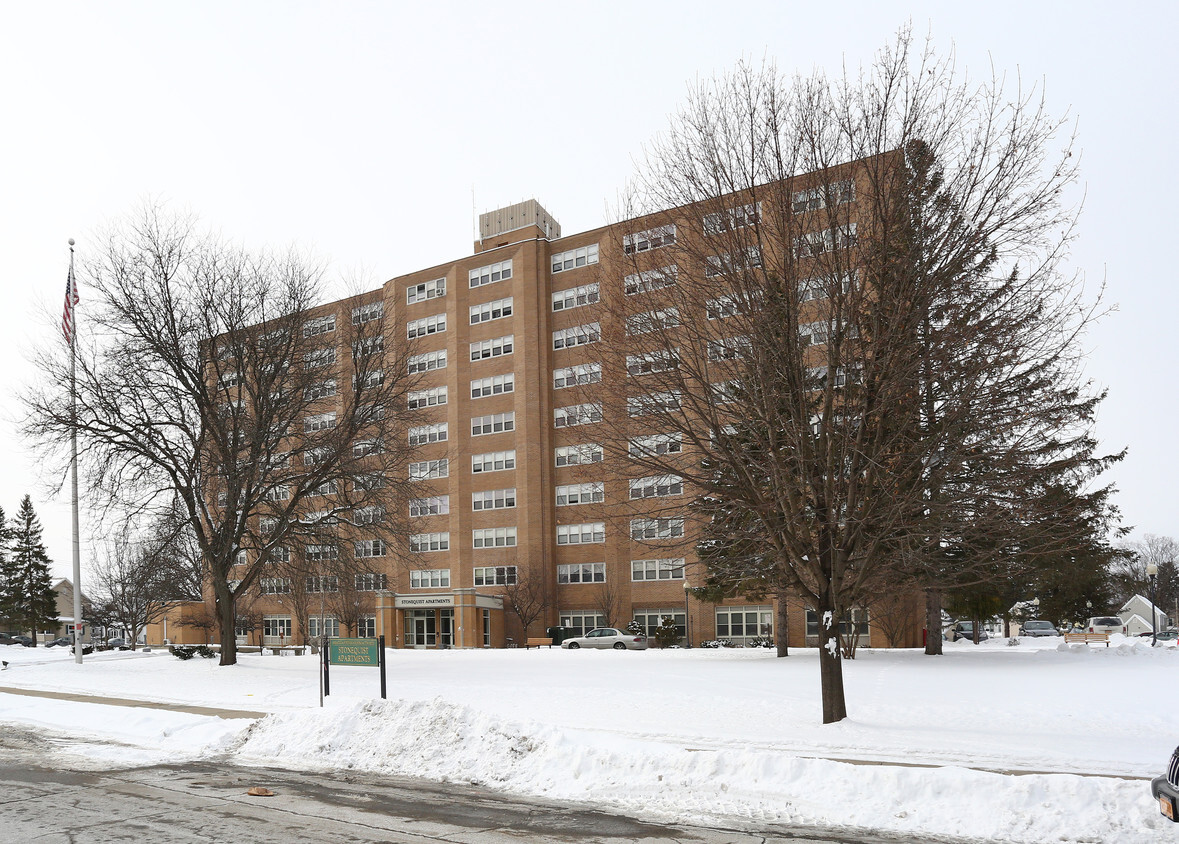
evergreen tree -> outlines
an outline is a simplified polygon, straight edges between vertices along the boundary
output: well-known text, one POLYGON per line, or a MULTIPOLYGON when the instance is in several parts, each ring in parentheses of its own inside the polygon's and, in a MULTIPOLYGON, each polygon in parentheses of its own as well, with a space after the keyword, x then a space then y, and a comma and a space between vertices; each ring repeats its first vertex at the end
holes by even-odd
POLYGON ((15 570, 9 547, 11 532, 8 526, 4 510, 0 506, 0 625, 7 629, 11 627, 14 621, 12 617, 14 601, 11 591, 16 581, 15 570))
POLYGON ((30 498, 27 494, 23 499, 11 530, 11 561, 9 567, 12 572, 6 592, 11 620, 23 630, 28 630, 35 640, 37 632, 53 626, 57 618, 56 593, 52 587, 50 568, 51 562, 42 541, 42 528, 30 498))

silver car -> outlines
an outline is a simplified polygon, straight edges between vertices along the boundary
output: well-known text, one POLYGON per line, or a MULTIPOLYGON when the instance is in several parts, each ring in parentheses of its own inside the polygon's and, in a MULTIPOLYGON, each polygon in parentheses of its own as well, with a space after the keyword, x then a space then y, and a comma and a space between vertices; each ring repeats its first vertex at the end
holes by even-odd
POLYGON ((593 648, 623 650, 644 650, 648 648, 648 641, 646 635, 636 634, 613 628, 595 628, 582 637, 577 637, 566 640, 561 643, 561 648, 568 649, 593 648))

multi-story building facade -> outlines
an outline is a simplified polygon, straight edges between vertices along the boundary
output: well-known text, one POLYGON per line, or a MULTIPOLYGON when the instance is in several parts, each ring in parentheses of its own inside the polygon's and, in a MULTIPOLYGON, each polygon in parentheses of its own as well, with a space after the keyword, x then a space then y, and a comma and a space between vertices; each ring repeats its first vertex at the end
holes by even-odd
MULTIPOLYGON (((724 638, 738 644, 775 637, 778 616, 773 600, 708 603, 689 596, 685 586, 698 584, 702 575, 675 509, 691 500, 675 477, 642 477, 604 446, 600 433, 602 406, 592 398, 594 385, 602 380, 605 304, 648 279, 606 271, 638 253, 653 253, 676 241, 675 227, 643 220, 563 236, 555 219, 533 200, 483 215, 472 255, 390 279, 381 290, 322 306, 322 315, 353 321, 381 312, 387 344, 401 341, 414 344, 408 366, 418 381, 408 399, 422 419, 403 433, 417 453, 408 469, 414 492, 408 506, 410 566, 380 546, 357 546, 373 573, 356 586, 370 600, 351 625, 327 618, 323 633, 382 634, 393 647, 502 647, 557 624, 582 632, 609 623, 620 627, 635 619, 652 634, 663 616, 671 616, 691 643, 724 638), (504 594, 527 578, 540 591, 540 613, 527 631, 505 606, 504 594), (634 501, 658 500, 657 515, 637 514, 634 501)), ((264 643, 298 639, 299 623, 283 605, 281 588, 263 579, 257 603, 264 643)), ((816 635, 817 619, 800 603, 790 602, 788 640, 797 645, 816 635)), ((858 629, 866 643, 870 627, 861 617, 858 629)), ((903 644, 919 644, 920 627, 903 644)), ((318 618, 310 624, 311 636, 320 632, 318 618)))

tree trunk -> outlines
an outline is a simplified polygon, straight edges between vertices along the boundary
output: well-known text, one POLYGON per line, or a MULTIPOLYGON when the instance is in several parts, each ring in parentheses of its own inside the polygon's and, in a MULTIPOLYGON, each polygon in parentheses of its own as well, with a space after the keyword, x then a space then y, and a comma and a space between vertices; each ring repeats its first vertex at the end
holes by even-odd
POLYGON ((942 596, 939 590, 928 589, 926 593, 926 632, 925 655, 942 655, 941 615, 942 605, 942 596))
POLYGON ((787 601, 788 593, 785 588, 778 588, 777 593, 777 600, 775 624, 776 634, 775 638, 776 654, 779 658, 788 656, 788 610, 787 601))
POLYGON ((838 622, 833 608, 820 609, 820 636, 819 659, 821 674, 821 688, 824 724, 837 722, 847 717, 838 629, 838 622))
POLYGON ((236 619, 234 602, 227 587, 218 582, 214 587, 217 593, 216 607, 217 621, 220 632, 221 643, 219 664, 223 666, 236 664, 236 619))

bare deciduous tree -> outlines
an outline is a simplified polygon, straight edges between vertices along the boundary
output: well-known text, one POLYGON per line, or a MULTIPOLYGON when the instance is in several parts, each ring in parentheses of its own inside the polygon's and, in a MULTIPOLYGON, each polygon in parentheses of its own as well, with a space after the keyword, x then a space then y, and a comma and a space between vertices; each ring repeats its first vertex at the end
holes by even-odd
MULTIPOLYGON (((359 542, 400 535, 381 503, 404 498, 409 450, 403 431, 416 418, 407 405, 409 345, 385 337, 381 294, 360 295, 331 309, 317 309, 323 272, 297 254, 255 255, 196 231, 195 224, 150 209, 115 233, 79 273, 84 300, 77 350, 77 417, 69 409, 70 358, 64 344, 38 353, 39 381, 26 390, 27 430, 34 439, 65 457, 71 431, 77 430, 81 464, 90 490, 104 494, 107 513, 120 509, 142 516, 178 502, 200 553, 205 580, 214 595, 224 664, 236 662, 234 627, 237 599, 250 591, 279 552, 303 541, 306 529, 325 521, 353 529, 346 536, 359 542)), ((402 543, 388 543, 393 554, 402 543)))
POLYGON ((518 618, 525 638, 529 636, 529 629, 534 622, 545 614, 552 605, 552 598, 542 573, 532 568, 519 570, 515 580, 505 585, 503 591, 505 607, 518 618))

